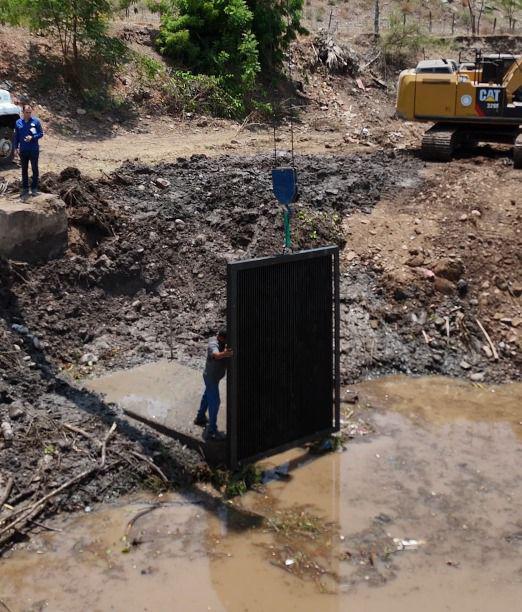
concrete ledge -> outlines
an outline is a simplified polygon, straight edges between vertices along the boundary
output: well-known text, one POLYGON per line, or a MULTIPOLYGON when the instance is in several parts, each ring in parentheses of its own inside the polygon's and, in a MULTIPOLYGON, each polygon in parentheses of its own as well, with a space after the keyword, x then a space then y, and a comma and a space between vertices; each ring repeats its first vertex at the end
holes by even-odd
POLYGON ((67 232, 68 226, 65 205, 59 197, 51 194, 41 194, 36 197, 30 197, 22 201, 18 196, 0 197, 0 256, 7 258, 31 263, 50 259, 61 255, 67 247, 67 232))
MULTIPOLYGON (((203 429, 193 424, 203 391, 203 381, 201 371, 186 367, 174 361, 164 360, 135 367, 131 369, 111 373, 97 379, 84 381, 84 387, 105 396, 106 401, 118 404, 127 415, 143 423, 201 453, 210 464, 220 464, 226 462, 226 451, 227 447, 225 442, 205 442, 202 437, 203 429)), ((218 416, 218 428, 223 431, 226 427, 226 381, 221 382, 221 406, 218 416)))

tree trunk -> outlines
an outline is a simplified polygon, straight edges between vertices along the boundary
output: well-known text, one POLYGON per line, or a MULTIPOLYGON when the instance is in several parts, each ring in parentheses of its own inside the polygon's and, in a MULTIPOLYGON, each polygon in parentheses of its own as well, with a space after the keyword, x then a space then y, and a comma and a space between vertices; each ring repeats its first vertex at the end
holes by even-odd
POLYGON ((468 0, 468 6, 470 18, 470 22, 471 32, 474 37, 476 33, 476 22, 475 18, 474 9, 471 3, 471 0, 468 0))
POLYGON ((380 2, 379 0, 375 0, 374 19, 374 34, 375 36, 379 36, 380 30, 380 2))

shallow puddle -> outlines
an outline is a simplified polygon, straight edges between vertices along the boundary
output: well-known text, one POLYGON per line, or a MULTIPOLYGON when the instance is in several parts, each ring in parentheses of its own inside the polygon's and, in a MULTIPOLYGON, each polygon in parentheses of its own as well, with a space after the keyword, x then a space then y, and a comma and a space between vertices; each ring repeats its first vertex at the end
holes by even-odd
POLYGON ((522 493, 520 425, 522 418, 522 385, 486 388, 444 379, 393 378, 361 384, 358 389, 363 407, 356 417, 370 424, 376 433, 349 441, 346 452, 315 456, 296 450, 265 461, 267 485, 231 503, 217 503, 204 491, 186 496, 171 494, 158 498, 141 497, 48 523, 62 532, 39 534, 27 550, 16 551, 0 561, 0 598, 11 611, 220 610, 259 612, 268 610, 393 612, 446 610, 463 612, 518 609, 522 590, 522 493))

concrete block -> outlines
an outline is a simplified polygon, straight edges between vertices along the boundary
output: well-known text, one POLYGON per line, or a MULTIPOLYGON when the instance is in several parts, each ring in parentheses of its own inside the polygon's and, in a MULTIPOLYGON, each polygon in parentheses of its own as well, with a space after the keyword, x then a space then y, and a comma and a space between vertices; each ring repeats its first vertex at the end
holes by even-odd
MULTIPOLYGON (((118 404, 127 415, 148 425, 164 434, 177 439, 189 447, 201 452, 209 463, 221 463, 225 461, 226 444, 220 443, 204 443, 202 437, 203 429, 193 424, 200 402, 204 386, 201 371, 186 367, 174 361, 160 360, 162 361, 141 365, 128 370, 113 372, 97 379, 83 381, 85 389, 102 394, 106 401, 118 404)), ((221 406, 218 416, 218 428, 222 431, 226 429, 226 379, 220 384, 221 406)))
POLYGON ((31 197, 24 201, 16 196, 0 197, 0 256, 9 259, 33 263, 57 257, 67 249, 67 231, 68 227, 66 211, 64 202, 57 196, 50 194, 41 194, 36 197, 31 197))

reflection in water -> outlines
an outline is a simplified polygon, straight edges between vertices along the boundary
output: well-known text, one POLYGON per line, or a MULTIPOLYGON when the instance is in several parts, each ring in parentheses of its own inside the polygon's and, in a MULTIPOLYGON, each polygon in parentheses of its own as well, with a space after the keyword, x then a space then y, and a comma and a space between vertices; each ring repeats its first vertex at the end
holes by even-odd
POLYGON ((519 512, 522 502, 522 478, 519 467, 522 454, 520 435, 522 385, 486 388, 443 379, 419 379, 391 378, 359 386, 362 408, 357 417, 372 423, 377 434, 349 442, 345 452, 313 457, 298 449, 265 462, 268 473, 266 486, 231 503, 205 506, 173 494, 160 498, 166 505, 138 519, 130 534, 133 545, 128 553, 122 540, 127 525, 151 500, 143 495, 120 506, 106 506, 89 515, 70 517, 51 523, 64 529, 62 534, 40 534, 29 548, 0 561, 0 597, 13 612, 46 609, 56 611, 133 610, 216 610, 260 612, 275 610, 371 612, 518 610, 522 588, 522 521, 519 512), (263 522, 248 517, 262 515, 263 522))

